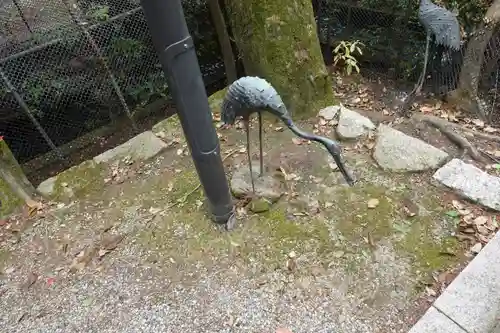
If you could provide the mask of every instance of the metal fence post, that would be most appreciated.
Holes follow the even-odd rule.
[[[141,4],[151,33],[153,42],[159,55],[160,61],[167,78],[172,97],[177,107],[177,112],[196,168],[209,205],[209,209],[214,221],[218,223],[226,223],[234,213],[231,195],[221,159],[219,141],[214,127],[206,92],[192,38],[189,33],[180,0],[142,0]]]

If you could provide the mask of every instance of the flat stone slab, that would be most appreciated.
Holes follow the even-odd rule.
[[[461,328],[449,318],[435,308],[431,306],[424,315],[412,328],[408,333],[468,333]]]
[[[437,171],[432,177],[444,185],[453,189],[463,196],[471,200],[479,203],[491,209],[500,211],[500,178],[490,175],[471,164],[468,164],[458,159],[453,159]]]
[[[377,139],[374,151],[373,156],[381,168],[395,172],[419,172],[440,167],[447,160],[449,155],[445,152],[423,141],[405,134],[386,125],[380,124],[377,130]]]
[[[255,186],[255,192],[256,196],[266,199],[273,203],[279,200],[284,193],[284,185],[281,180],[271,176],[270,174],[265,174],[261,177],[259,177],[259,172],[260,168],[258,164],[254,166],[252,163]],[[233,195],[237,198],[241,198],[252,193],[252,187],[249,169],[247,165],[242,165],[233,173],[230,184]]]
[[[364,135],[369,131],[375,129],[376,127],[370,119],[356,112],[346,108],[342,107],[340,111],[339,120],[336,131],[340,138],[345,139],[355,139]]]
[[[500,235],[498,232],[495,236],[446,289],[435,302],[434,306],[470,333],[490,333],[498,323],[500,312]]]
[[[147,160],[155,156],[168,146],[166,143],[157,137],[149,130],[138,135],[124,143],[93,158],[96,163],[108,163],[123,159],[124,157],[130,158],[130,161],[134,162]]]
[[[56,200],[61,200],[74,198],[83,193],[86,193],[104,186],[103,170],[93,160],[89,160],[72,167],[40,183],[37,189],[39,193],[48,198]]]

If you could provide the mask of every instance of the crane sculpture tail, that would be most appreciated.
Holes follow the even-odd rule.
[[[234,82],[229,86],[221,108],[221,117],[224,124],[229,125],[234,124],[236,117],[241,116],[245,124],[245,129],[247,132],[247,150],[252,183],[252,187],[255,192],[249,149],[249,134],[248,123],[251,113],[258,112],[259,114],[260,163],[262,167],[262,131],[261,112],[267,111],[282,120],[285,125],[296,135],[307,140],[319,142],[328,150],[346,181],[350,186],[354,186],[354,180],[347,170],[342,159],[340,145],[334,140],[306,132],[298,128],[293,122],[287,109],[280,96],[271,84],[262,78],[246,76],[241,78]]]

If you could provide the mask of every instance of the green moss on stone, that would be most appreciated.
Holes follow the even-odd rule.
[[[208,100],[210,108],[213,113],[220,113],[220,108],[223,100],[227,91],[227,87],[216,92],[208,97]]]
[[[448,255],[456,251],[458,244],[455,239],[444,235],[436,236],[432,229],[436,227],[436,222],[442,213],[442,208],[435,203],[432,205],[431,201],[438,202],[436,198],[427,200],[426,207],[430,211],[429,215],[410,217],[405,216],[402,209],[402,199],[409,194],[408,189],[401,189],[397,191],[390,191],[386,188],[369,184],[361,184],[352,188],[342,188],[337,191],[334,199],[336,208],[330,212],[330,217],[334,222],[335,229],[346,239],[345,245],[352,248],[354,244],[361,251],[369,251],[372,243],[376,243],[384,239],[391,240],[399,254],[404,257],[409,257],[413,260],[415,271],[425,274],[454,263],[461,258]],[[373,198],[380,201],[376,208],[368,208],[368,201]]]
[[[96,163],[92,160],[88,160],[78,165],[70,168],[57,175],[52,193],[51,198],[55,200],[66,200],[69,198],[80,197],[97,192],[103,188],[104,186],[105,171],[103,166]]]
[[[267,79],[277,90],[293,115],[295,119],[303,118],[315,114],[323,107],[334,104],[334,100],[331,81],[325,67],[317,37],[311,2],[307,0],[288,1],[284,0],[247,0],[232,1],[226,0],[226,6],[229,12],[230,23],[248,75],[256,75]]]

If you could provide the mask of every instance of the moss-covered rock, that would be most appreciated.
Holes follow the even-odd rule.
[[[0,218],[10,214],[26,200],[26,197],[30,197],[34,193],[34,189],[32,185],[26,177],[21,167],[16,160],[7,144],[4,140],[0,140]],[[13,187],[17,189],[16,191]]]
[[[271,206],[272,205],[270,201],[263,198],[257,198],[253,200],[252,200],[249,205],[249,209],[254,213],[262,213],[270,210]]]
[[[104,185],[104,178],[105,172],[104,168],[92,160],[88,160],[86,161],[42,182],[37,188],[40,193],[50,199],[63,201],[77,197],[81,197],[95,192],[101,189]]]
[[[305,0],[288,1],[284,0],[260,0],[232,1],[226,0],[225,4],[229,14],[229,21],[247,73],[265,78],[275,87],[296,119],[312,115],[316,115],[321,108],[334,104],[331,80],[325,67],[317,36],[311,1]]]

